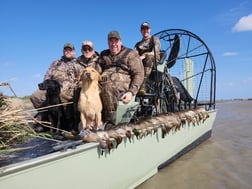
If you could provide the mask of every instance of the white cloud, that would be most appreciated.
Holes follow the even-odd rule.
[[[235,52],[225,52],[221,55],[224,56],[237,56],[239,54]]]
[[[235,83],[234,82],[231,82],[227,83],[227,86],[232,87],[236,86],[235,85]]]
[[[10,78],[9,81],[17,81],[19,79],[16,77],[12,77],[14,78]]]
[[[36,78],[40,78],[41,76],[41,74],[39,73],[36,74],[32,77]]]
[[[243,83],[248,84],[246,83],[251,83],[252,81],[252,76],[250,76],[246,78],[243,80]]]
[[[232,31],[236,32],[245,31],[252,31],[252,14],[247,15],[249,16],[244,16],[239,19],[239,20],[232,29]]]

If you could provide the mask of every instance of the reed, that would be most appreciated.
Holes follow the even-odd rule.
[[[12,151],[11,147],[19,143],[22,143],[28,140],[33,137],[51,137],[42,133],[39,134],[34,131],[29,125],[37,121],[33,118],[34,113],[38,111],[35,109],[27,108],[24,101],[22,99],[16,98],[7,98],[2,96],[0,99],[0,148],[1,152],[6,151]],[[6,149],[9,148],[9,150]]]

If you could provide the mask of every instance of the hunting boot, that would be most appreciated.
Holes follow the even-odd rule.
[[[115,127],[116,123],[116,111],[113,111],[109,112],[103,112],[104,119],[105,123],[104,130],[114,129],[113,128]]]
[[[139,91],[139,94],[143,95],[146,94],[147,90],[147,82],[152,70],[152,68],[150,67],[146,67],[144,68],[145,74],[144,80],[141,87]]]

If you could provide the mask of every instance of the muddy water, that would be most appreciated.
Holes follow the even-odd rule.
[[[252,189],[252,101],[229,101],[231,102],[217,103],[217,108],[218,111],[212,135],[212,137],[199,146],[183,156],[168,166],[162,169],[155,175],[137,188],[138,189],[166,189],[170,188],[177,189],[239,189]]]

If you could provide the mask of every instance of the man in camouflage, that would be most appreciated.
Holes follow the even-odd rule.
[[[84,41],[83,41],[81,50],[82,54],[82,55],[77,58],[77,63],[78,61],[79,65],[83,66],[83,68],[85,68],[89,66],[95,68],[100,74],[101,72],[101,68],[98,61],[99,57],[99,53],[94,50],[94,45],[92,41],[86,40]]]
[[[63,56],[58,60],[53,61],[46,73],[43,80],[49,79],[53,79],[59,82],[61,86],[61,91],[60,95],[62,103],[71,102],[73,101],[74,91],[76,91],[77,85],[77,78],[81,71],[84,67],[76,62],[75,54],[75,50],[74,46],[70,43],[66,43],[63,48]],[[73,104],[63,105],[65,113],[65,129],[70,130],[77,130],[76,125],[72,120],[74,119],[73,116],[74,107]],[[35,108],[42,108],[43,103],[46,99],[46,91],[39,89],[32,94],[30,99],[32,103]],[[32,127],[34,127],[35,131],[40,132],[44,128],[36,124]],[[38,113],[40,114],[35,115],[37,120],[42,120],[42,114]]]
[[[147,22],[143,22],[140,27],[140,29],[142,36],[142,40],[136,43],[135,48],[137,50],[140,57],[143,63],[144,67],[144,71],[145,73],[143,85],[142,85],[140,90],[139,91],[140,94],[145,94],[146,92],[146,83],[148,78],[151,73],[154,63],[154,62],[158,62],[160,59],[160,50],[161,46],[159,38],[155,37],[156,36],[151,36],[150,31],[151,33],[151,28],[149,23]]]
[[[102,72],[98,59],[99,61],[99,56],[98,52],[95,51],[93,42],[88,40],[84,40],[82,43],[81,51],[82,55],[77,58],[77,65],[78,69],[80,67],[81,70],[87,67],[91,67],[95,69],[100,73]],[[78,85],[74,92],[73,102],[74,102],[75,122],[74,125],[78,124],[80,121],[80,113],[78,109],[78,103],[80,95],[81,87],[79,86]],[[78,131],[78,129],[75,130]]]
[[[118,103],[118,99],[128,104],[131,100],[133,95],[136,95],[142,83],[144,78],[143,65],[136,51],[123,46],[122,43],[121,37],[118,31],[111,31],[108,35],[108,43],[109,49],[102,51],[100,57],[99,61],[102,68],[102,79],[101,86],[102,84],[101,96],[103,104],[103,122],[115,122],[115,113]]]
[[[48,69],[44,77],[44,80],[48,79],[52,79],[56,80],[60,83],[61,87],[61,98],[62,102],[67,102],[72,99],[73,96],[73,92],[76,86],[76,79],[81,70],[81,66],[77,65],[75,55],[75,49],[73,45],[69,43],[64,44],[63,52],[63,56],[58,60],[53,61],[49,68]],[[42,104],[46,98],[45,95],[46,91],[42,90],[36,90],[32,95],[30,99],[33,104],[35,108],[40,108]]]

